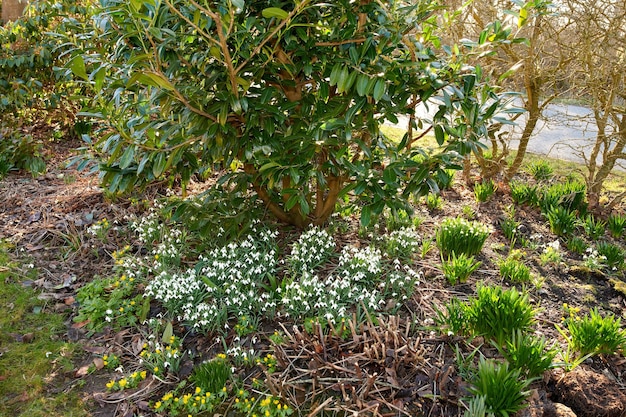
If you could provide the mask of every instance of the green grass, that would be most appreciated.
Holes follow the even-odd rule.
[[[79,351],[77,345],[64,342],[61,337],[65,330],[63,315],[56,313],[47,313],[46,303],[37,298],[38,294],[22,285],[20,277],[14,273],[16,264],[10,262],[6,248],[0,244],[0,303],[3,313],[0,317],[0,348],[2,352],[0,359],[0,416],[44,416],[48,417],[75,416],[90,416],[77,394],[70,392],[51,393],[51,387],[57,392],[59,387],[53,383],[54,376],[69,372],[74,368],[72,359]]]

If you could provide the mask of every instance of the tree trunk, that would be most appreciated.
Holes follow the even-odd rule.
[[[2,13],[1,18],[3,22],[15,21],[22,15],[23,11],[27,4],[27,0],[2,0]]]

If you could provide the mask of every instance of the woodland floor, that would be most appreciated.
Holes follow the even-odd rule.
[[[361,415],[375,414],[381,404],[394,411],[392,415],[456,416],[464,413],[463,398],[467,396],[467,386],[459,374],[454,345],[468,356],[481,339],[466,343],[426,329],[410,330],[408,316],[423,321],[434,318],[436,307],[441,308],[450,297],[465,299],[474,292],[478,281],[503,285],[494,260],[502,257],[509,245],[497,228],[504,209],[512,201],[503,188],[488,203],[476,204],[472,190],[457,182],[453,190],[445,191],[443,208],[431,214],[424,206],[417,209],[425,220],[418,230],[424,237],[433,236],[435,228],[443,218],[461,214],[463,205],[473,206],[478,221],[494,226],[495,231],[488,240],[480,257],[483,265],[466,283],[450,287],[441,274],[437,250],[415,264],[425,273],[411,301],[395,316],[380,321],[376,327],[365,331],[359,340],[346,341],[319,334],[291,334],[294,344],[286,345],[280,354],[287,365],[280,375],[289,376],[283,382],[268,380],[269,388],[294,404],[310,390],[326,390],[328,401],[302,411],[303,415],[312,415],[323,410],[342,415],[338,410],[352,410]],[[22,173],[12,174],[0,182],[0,238],[14,244],[13,256],[23,265],[31,262],[38,271],[38,280],[23,282],[41,293],[39,297],[48,300],[45,309],[67,316],[67,339],[82,344],[84,352],[74,370],[56,375],[49,385],[50,394],[69,389],[80,390],[95,416],[151,415],[146,403],[162,394],[159,386],[143,386],[139,392],[106,393],[105,384],[112,376],[104,372],[86,373],[82,371],[102,352],[114,350],[123,355],[131,351],[137,337],[130,328],[119,332],[105,331],[88,337],[86,332],[72,321],[78,307],[74,297],[77,289],[98,275],[106,275],[113,265],[111,254],[125,244],[122,238],[114,236],[105,243],[95,240],[86,233],[87,226],[105,217],[112,225],[124,226],[127,214],[138,209],[123,198],[108,201],[99,187],[97,176],[65,168],[65,161],[72,152],[72,144],[57,145],[50,151],[47,174],[37,178]],[[560,370],[551,371],[532,385],[531,406],[522,415],[563,415],[559,403],[563,403],[580,416],[607,415],[626,415],[626,361],[621,354],[589,359],[575,371],[565,374]],[[606,275],[584,272],[574,266],[582,259],[564,249],[564,261],[558,265],[542,266],[537,262],[538,256],[529,256],[525,261],[543,281],[542,285],[529,288],[532,300],[540,305],[536,332],[564,347],[564,342],[555,327],[563,317],[563,303],[579,307],[584,312],[595,306],[624,319],[626,315],[626,296],[616,291]],[[518,208],[517,214],[528,235],[542,234],[546,243],[555,239],[538,211]],[[197,336],[184,340],[187,345],[205,354],[215,349],[214,342]],[[335,382],[315,387],[301,382],[313,373]],[[265,323],[261,328],[271,333],[277,324]],[[340,240],[356,241],[359,237],[353,232]],[[353,365],[360,360],[369,364],[362,371]]]

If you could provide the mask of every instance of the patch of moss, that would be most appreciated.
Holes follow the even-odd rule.
[[[608,280],[610,283],[616,291],[626,296],[626,282],[616,278],[612,278]]]

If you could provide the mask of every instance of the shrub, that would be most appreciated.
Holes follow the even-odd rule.
[[[515,332],[519,331],[526,332],[534,323],[535,310],[529,301],[527,294],[518,292],[515,288],[504,290],[498,286],[479,286],[476,298],[470,300],[466,313],[467,318],[473,333],[494,341],[500,346],[505,346]]]
[[[0,180],[6,176],[12,170],[24,169],[36,177],[46,171],[46,164],[42,156],[42,143],[33,139],[32,135],[22,135],[17,132],[11,133],[8,137],[4,137],[0,128]]]
[[[616,318],[612,313],[602,317],[594,307],[589,314],[581,318],[575,315],[570,316],[566,320],[566,325],[569,331],[570,336],[569,343],[572,349],[579,352],[583,356],[589,354],[601,354],[610,355],[625,347],[626,341],[626,330],[621,330],[621,322],[620,318]]]
[[[447,169],[445,170],[438,171],[435,180],[440,190],[444,190],[449,189],[452,187],[456,170],[452,169]]]
[[[447,258],[454,254],[458,255],[463,254],[470,256],[477,255],[481,251],[484,244],[490,233],[489,228],[483,224],[476,221],[469,221],[462,218],[445,218],[436,232],[436,239],[437,245],[443,257]]]
[[[445,277],[451,285],[455,285],[457,282],[464,283],[471,274],[479,268],[482,263],[475,260],[473,256],[468,256],[461,252],[458,256],[453,252],[452,255],[445,260],[442,260],[442,267]]]
[[[549,222],[551,231],[558,236],[567,236],[572,234],[576,228],[577,220],[576,213],[566,208],[559,206],[553,206],[545,211],[545,215]]]
[[[478,202],[485,202],[496,192],[497,188],[493,180],[487,180],[480,183],[475,184],[474,191],[475,197]]]
[[[361,221],[365,226],[386,207],[409,210],[409,195],[424,195],[436,187],[437,172],[452,167],[482,139],[494,116],[501,114],[499,97],[487,88],[478,71],[468,71],[439,46],[439,39],[431,35],[438,7],[427,1],[408,6],[400,1],[366,3],[314,1],[302,3],[218,0],[209,7],[190,0],[162,2],[105,0],[98,22],[76,37],[97,40],[98,52],[77,47],[69,67],[97,92],[91,115],[101,115],[102,132],[93,143],[93,151],[102,157],[103,180],[112,192],[125,192],[150,182],[174,177],[187,184],[193,176],[215,166],[232,168],[219,171],[222,183],[229,183],[235,190],[260,199],[274,218],[301,228],[326,223],[341,197],[351,191],[362,204]],[[434,133],[442,148],[436,155],[424,155],[425,161],[418,163],[412,157],[423,152],[407,135],[397,144],[380,133],[379,127],[386,120],[397,122],[397,114],[411,114],[410,102],[443,94],[442,89],[456,89],[464,94],[442,104],[433,121]],[[417,52],[406,36],[417,31],[424,34]],[[344,42],[356,38],[370,39],[363,42]],[[498,25],[497,36],[505,36]]]
[[[494,360],[487,360],[481,357],[476,374],[471,383],[470,392],[479,397],[483,397],[487,412],[499,416],[507,417],[516,413],[525,407],[525,400],[529,394],[528,387],[532,381],[521,377],[521,371],[518,369],[510,369],[509,364],[505,362],[501,363]]]
[[[609,216],[607,223],[607,227],[614,238],[618,239],[623,236],[626,229],[626,215],[615,213]]]
[[[545,181],[551,179],[553,174],[553,169],[551,165],[547,161],[543,160],[539,160],[529,164],[527,168],[527,172],[537,181]]]

